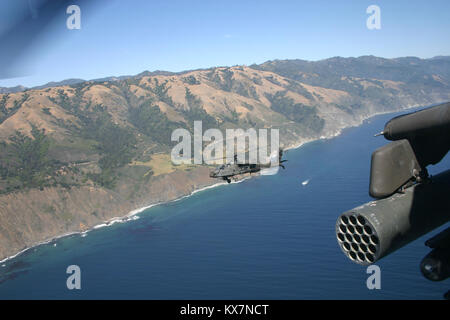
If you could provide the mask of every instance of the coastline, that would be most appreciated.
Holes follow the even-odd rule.
[[[348,125],[338,129],[333,133],[328,134],[330,135],[321,136],[318,138],[312,139],[307,139],[297,144],[291,145],[283,149],[286,150],[297,149],[310,142],[321,140],[331,139],[337,137],[342,134],[343,130],[351,128],[360,126],[364,124],[364,122],[372,118],[380,115],[400,112],[422,107],[429,107],[420,104],[416,104],[409,106],[397,110],[387,111],[376,112],[376,113],[370,115],[364,116],[356,123],[352,125]]]
[[[91,231],[110,226],[116,223],[124,223],[130,221],[139,219],[138,213],[139,214],[153,207],[164,204],[182,200],[202,191],[218,187],[224,185],[229,185],[225,182],[219,182],[192,191],[190,193],[169,201],[159,202],[133,210],[123,216],[111,218],[91,227],[87,230],[70,232],[38,242],[20,251],[15,254],[0,260],[0,267],[5,267],[4,263],[17,257],[31,249],[35,248],[39,246],[48,244],[59,239],[74,235],[79,235],[83,237],[85,236]],[[417,104],[394,110],[377,112],[370,115],[362,116],[360,120],[353,124],[344,126],[331,133],[315,138],[308,138],[288,146],[283,149],[285,150],[297,149],[308,143],[320,140],[331,139],[340,136],[343,130],[349,128],[361,126],[367,120],[379,115],[399,112],[421,107],[426,107],[422,105]],[[233,184],[240,183],[252,177],[248,176],[236,181],[230,182]]]
[[[224,185],[229,185],[225,182],[220,182],[215,184],[210,185],[194,190],[190,193],[169,201],[159,202],[146,206],[136,209],[131,211],[125,215],[120,217],[114,217],[104,221],[84,231],[77,231],[65,233],[58,236],[47,239],[36,243],[29,247],[23,249],[15,254],[0,260],[0,267],[4,267],[4,263],[17,257],[31,249],[44,245],[51,243],[62,238],[74,235],[79,235],[83,237],[87,235],[91,231],[111,226],[117,223],[124,223],[129,221],[138,220],[140,217],[137,215],[153,207],[160,205],[176,202],[189,197],[195,194],[205,190],[210,189]],[[235,184],[240,183],[250,178],[251,177],[246,177],[237,181],[233,181],[229,184]]]

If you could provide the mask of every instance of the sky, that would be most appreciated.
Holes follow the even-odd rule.
[[[81,29],[68,30],[65,22],[69,16],[63,9],[41,34],[20,54],[21,76],[0,80],[0,87],[23,85],[29,87],[70,78],[92,79],[110,76],[133,75],[146,70],[152,71],[156,70],[179,71],[217,66],[248,65],[275,59],[295,59],[318,60],[336,56],[353,57],[364,55],[373,55],[389,58],[405,56],[428,58],[439,55],[450,55],[450,1],[356,0],[327,1],[277,0],[228,1],[166,0],[127,1],[119,0],[93,0],[95,5],[79,2],[81,13]],[[380,7],[381,29],[369,30],[365,23],[370,15],[365,11],[372,4]],[[6,28],[1,24],[11,18],[14,7],[7,2],[0,5],[0,31]],[[6,52],[12,43],[0,43],[0,50]]]

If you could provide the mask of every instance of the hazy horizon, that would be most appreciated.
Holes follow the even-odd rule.
[[[37,83],[30,86],[26,86],[20,83],[10,86],[0,86],[4,88],[13,88],[17,86],[22,86],[26,88],[31,89],[35,87],[43,86],[53,82],[56,83],[64,81],[71,80],[93,81],[105,78],[133,77],[138,75],[144,72],[159,72],[182,73],[195,71],[200,70],[204,70],[214,68],[225,68],[237,66],[247,66],[264,64],[264,63],[272,61],[299,60],[311,62],[315,62],[327,60],[335,58],[343,58],[343,59],[367,57],[373,57],[390,60],[396,59],[407,58],[417,58],[423,60],[427,60],[444,57],[445,58],[450,58],[450,55],[438,55],[431,57],[426,58],[415,56],[402,56],[389,58],[385,57],[370,55],[363,55],[361,56],[349,56],[345,57],[341,56],[331,56],[327,58],[314,60],[309,60],[300,58],[284,59],[274,59],[268,60],[258,63],[246,64],[224,65],[220,65],[207,67],[203,68],[189,69],[175,70],[176,71],[159,69],[151,70],[146,69],[139,72],[135,74],[123,74],[117,75],[113,74],[101,77],[86,79],[74,77],[68,77],[61,79],[56,79],[48,81],[44,83]],[[6,79],[9,80],[16,80],[20,82],[19,80],[27,77],[16,77],[18,78]],[[0,84],[1,83],[6,80],[0,80]]]

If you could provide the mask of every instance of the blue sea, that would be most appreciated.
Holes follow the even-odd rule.
[[[381,269],[381,290],[368,290],[366,267],[354,264],[341,252],[335,237],[335,223],[340,213],[371,200],[368,191],[371,152],[387,142],[382,136],[374,139],[373,135],[383,129],[385,122],[397,114],[385,114],[370,119],[361,126],[347,129],[336,138],[311,142],[286,154],[286,169],[273,176],[261,176],[228,185],[223,185],[197,193],[188,198],[151,208],[139,214],[139,219],[89,232],[85,237],[74,235],[32,249],[0,266],[0,298],[67,299],[320,299],[441,299],[444,292],[450,289],[449,281],[434,283],[422,277],[419,267],[420,260],[430,251],[423,242],[437,231],[419,239],[376,263]],[[68,290],[66,286],[66,270],[69,265],[78,265],[81,270],[81,290]],[[439,165],[429,168],[430,173],[436,173],[450,167],[450,159],[448,155]]]

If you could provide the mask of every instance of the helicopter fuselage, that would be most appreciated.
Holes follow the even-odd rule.
[[[210,177],[215,178],[221,178],[229,183],[231,182],[231,177],[247,173],[252,173],[261,171],[262,166],[258,164],[248,164],[228,163],[218,167],[210,173]]]

